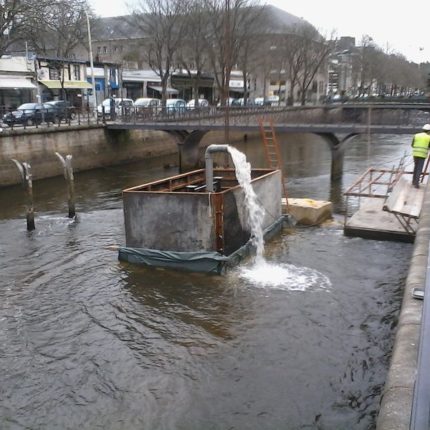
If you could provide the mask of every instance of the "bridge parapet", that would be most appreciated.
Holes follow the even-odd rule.
[[[151,124],[154,128],[158,124],[165,124],[172,128],[176,123],[182,128],[187,125],[191,127],[204,127],[229,125],[235,127],[255,126],[261,120],[266,121],[270,120],[275,124],[281,124],[285,125],[292,124],[312,125],[317,124],[353,124],[357,126],[405,126],[419,128],[424,124],[430,122],[430,105],[425,104],[417,105],[370,104],[366,105],[360,104],[341,104],[339,105],[304,106],[288,107],[284,106],[240,107],[221,108],[215,107],[193,110],[178,110],[165,113],[153,111],[147,111],[140,109],[132,109],[120,115],[115,123],[134,125]]]

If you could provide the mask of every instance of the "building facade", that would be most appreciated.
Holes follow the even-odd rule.
[[[36,101],[36,97],[37,83],[35,79],[35,75],[34,62],[24,57],[4,57],[0,59],[0,107],[1,113],[14,109],[24,103]]]

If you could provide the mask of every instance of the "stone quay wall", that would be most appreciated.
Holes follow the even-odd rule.
[[[64,157],[69,154],[73,156],[72,163],[75,172],[141,161],[148,158],[179,155],[177,143],[172,135],[162,131],[136,130],[108,130],[100,125],[77,126],[23,129],[17,130],[4,130],[0,135],[0,187],[20,184],[22,180],[18,169],[11,159],[29,163],[31,167],[33,178],[35,180],[63,175],[63,168],[55,152],[57,152]],[[223,142],[223,132],[209,132],[201,141],[202,148],[210,144]],[[244,133],[231,133],[231,142],[239,141],[244,139]]]
[[[64,156],[69,154],[73,155],[72,164],[75,171],[88,170],[107,166],[140,161],[145,158],[178,153],[177,144],[169,134],[156,131],[133,130],[129,131],[109,131],[100,126],[71,126],[61,128],[57,127],[21,130],[5,131],[0,135],[0,187],[8,186],[21,183],[21,176],[16,166],[10,159],[15,159],[21,162],[26,162],[30,164],[34,180],[63,175],[63,168],[55,152]]]
[[[429,253],[430,233],[430,185],[421,185],[426,187],[418,228],[416,235],[411,262],[407,278],[391,360],[389,371],[382,395],[381,405],[377,421],[377,430],[410,430],[414,397],[414,391],[417,374],[418,357],[420,342],[423,302],[412,297],[412,292],[415,287],[424,288],[426,284],[427,269]],[[426,290],[425,295],[430,293]]]

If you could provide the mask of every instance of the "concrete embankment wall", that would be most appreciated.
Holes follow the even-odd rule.
[[[63,175],[63,167],[54,152],[59,152],[63,156],[69,154],[73,156],[72,164],[75,172],[103,167],[140,161],[147,158],[178,154],[178,148],[175,139],[166,132],[158,131],[130,130],[107,130],[101,126],[81,126],[59,127],[8,131],[4,131],[0,137],[0,187],[8,186],[21,183],[22,179],[16,166],[11,159],[30,163],[34,180]],[[222,143],[222,137],[221,133],[208,133],[202,141],[202,146],[214,143]],[[244,134],[237,134],[231,139],[242,139]]]
[[[21,131],[4,132],[0,138],[0,186],[6,186],[16,184],[21,182],[19,171],[11,159],[30,163],[34,180],[55,176],[63,174],[63,167],[54,152],[57,152],[64,156],[70,153],[73,157],[72,163],[75,171],[87,170],[105,166],[138,161],[146,157],[170,154],[177,152],[177,146],[173,138],[166,133],[147,131],[108,131],[99,126],[79,127],[72,127],[65,128],[37,129]]]
[[[404,294],[390,366],[386,383],[383,391],[380,411],[377,422],[377,430],[410,430],[410,424],[415,382],[417,373],[417,366],[420,337],[423,301],[412,297],[412,291],[414,287],[421,288],[425,287],[430,238],[430,187],[427,186],[414,246],[410,267],[406,282]]]

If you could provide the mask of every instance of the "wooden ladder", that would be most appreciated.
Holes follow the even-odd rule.
[[[280,170],[281,174],[282,185],[283,191],[283,195],[286,200],[287,209],[288,207],[288,200],[284,177],[282,168],[283,166],[281,154],[279,145],[276,136],[274,129],[273,122],[271,119],[267,124],[262,118],[259,122],[261,136],[262,138],[266,162],[267,166],[272,169],[276,169]]]

